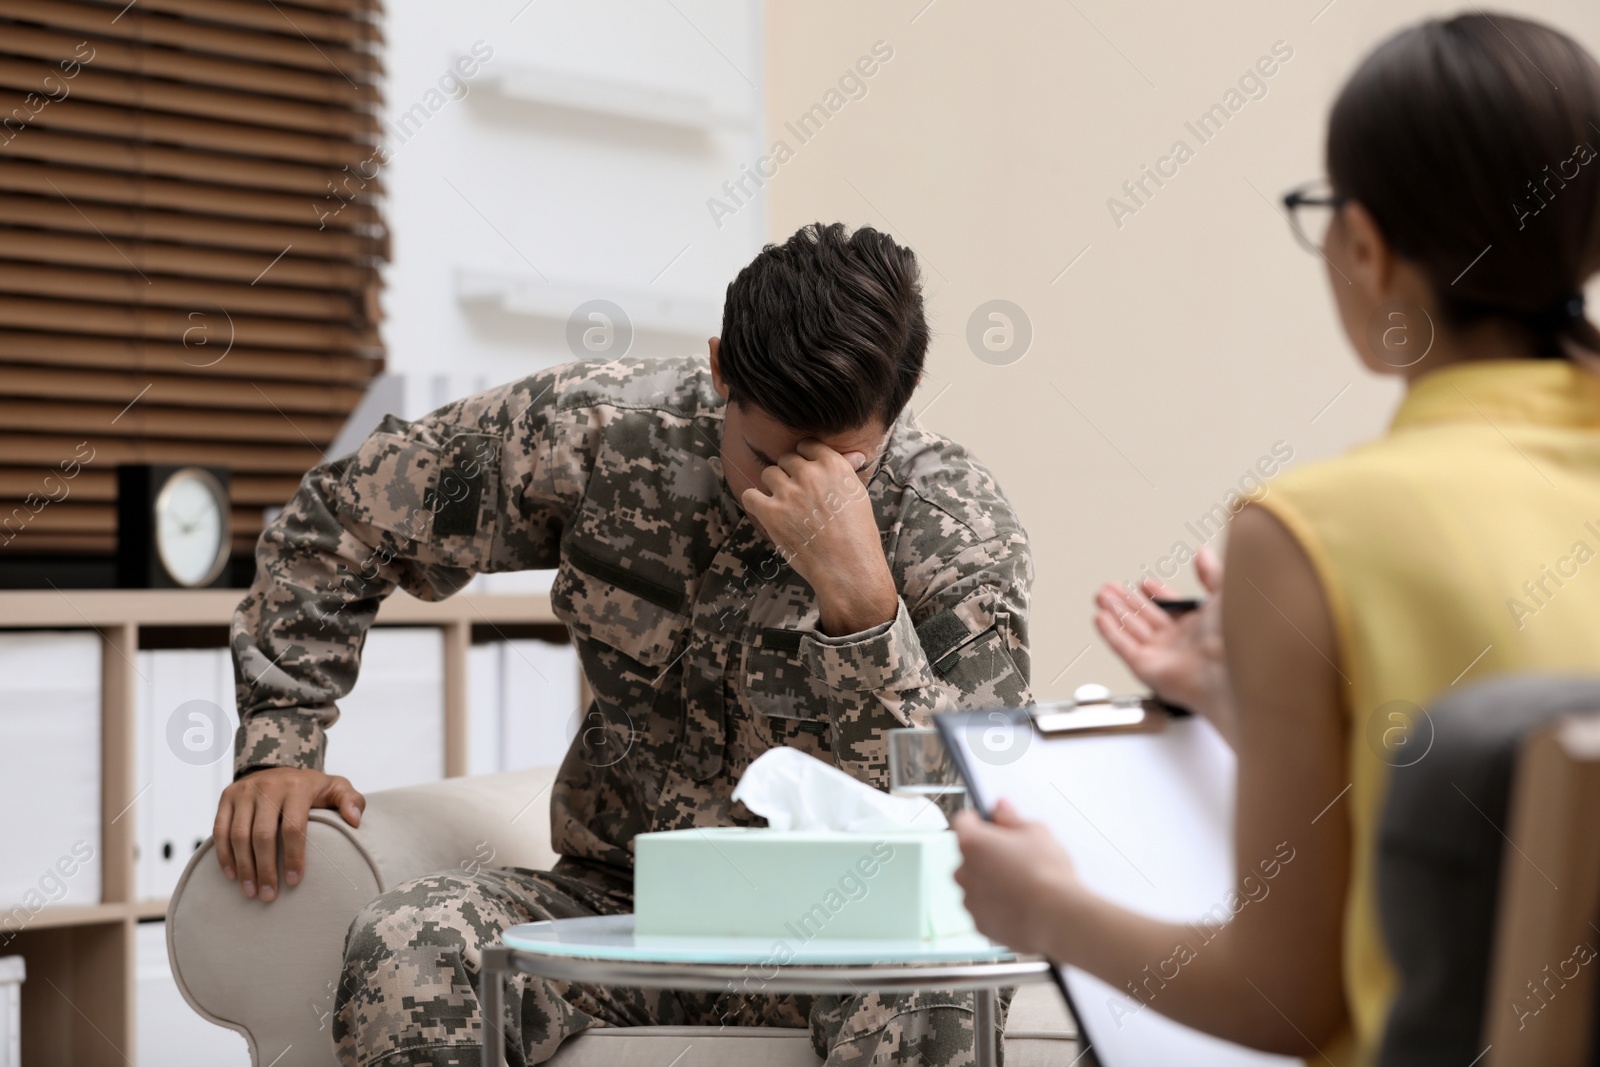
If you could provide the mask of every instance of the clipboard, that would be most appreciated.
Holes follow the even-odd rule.
[[[1149,697],[1119,697],[1100,701],[951,713],[933,718],[976,809],[986,818],[999,798],[1008,798],[1024,817],[1045,822],[1070,853],[1084,885],[1132,910],[1165,920],[1195,924],[1191,949],[1203,954],[1206,925],[1198,921],[1236,891],[1232,835],[1236,768],[1233,752],[1208,722]],[[1186,1067],[1296,1067],[1305,1061],[1252,1050],[1194,1030],[1160,1014],[1163,972],[1175,965],[1174,981],[1183,981],[1181,965],[1152,959],[1139,987],[1118,989],[1072,966],[1051,966],[1079,1030],[1081,1048],[1102,1067],[1143,1067],[1147,1064],[1182,1064]]]

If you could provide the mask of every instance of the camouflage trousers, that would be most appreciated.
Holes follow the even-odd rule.
[[[353,922],[347,936],[342,977],[337,989],[332,1034],[338,1059],[346,1067],[480,1067],[483,1026],[477,996],[482,945],[494,942],[507,926],[545,919],[631,912],[632,879],[565,860],[549,873],[507,868],[444,872],[411,880],[371,901]],[[840,996],[774,995],[733,988],[705,993],[586,985],[519,975],[507,981],[507,1058],[512,1067],[527,1067],[552,1057],[563,1040],[592,1027],[660,1025],[808,1027],[817,1053],[831,1067],[880,1067],[915,1064],[930,1067],[964,1067],[974,1060],[973,997],[967,993],[926,992]],[[1009,997],[1002,996],[999,1015],[1002,1026]]]

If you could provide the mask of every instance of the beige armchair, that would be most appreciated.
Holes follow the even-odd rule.
[[[168,948],[174,974],[185,998],[201,1016],[245,1035],[257,1067],[327,1067],[334,1062],[330,1037],[334,985],[338,978],[346,929],[365,902],[403,881],[429,872],[468,866],[492,854],[491,865],[544,869],[556,861],[549,842],[548,802],[554,771],[544,769],[453,780],[370,794],[360,829],[351,829],[334,812],[314,812],[309,831],[306,881],[269,906],[246,900],[220,873],[209,841],[194,854],[171,900],[167,915]],[[565,1043],[551,1063],[557,1067],[752,1065],[818,1067],[807,1032],[799,1029],[666,1027],[592,1030]],[[1077,1055],[1075,1030],[1052,985],[1021,988],[1011,1010],[1004,1053],[1009,1067],[1072,1063]]]

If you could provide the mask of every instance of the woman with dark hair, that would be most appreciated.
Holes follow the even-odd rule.
[[[1240,1043],[1344,1066],[1373,1060],[1396,986],[1375,911],[1375,827],[1399,741],[1424,707],[1456,685],[1518,670],[1595,671],[1600,665],[1600,473],[1600,334],[1584,315],[1583,284],[1600,266],[1600,65],[1573,40],[1548,27],[1512,16],[1476,14],[1413,26],[1389,39],[1366,58],[1342,90],[1328,123],[1326,187],[1285,196],[1298,237],[1322,257],[1346,335],[1367,368],[1404,378],[1408,390],[1387,435],[1338,459],[1281,476],[1267,497],[1240,510],[1230,530],[1226,569],[1202,559],[1202,579],[1215,594],[1201,612],[1173,621],[1149,602],[1162,588],[1100,590],[1097,623],[1111,645],[1156,692],[1210,717],[1239,754],[1235,846],[1240,880],[1276,863],[1270,899],[1242,908],[1214,939],[1197,945],[1190,927],[1136,915],[1087,890],[1049,832],[1002,803],[989,824],[967,815],[958,822],[966,863],[958,876],[981,930],[1020,950],[1038,951],[1085,969],[1176,1020]],[[1160,964],[1163,982],[1142,981]]]

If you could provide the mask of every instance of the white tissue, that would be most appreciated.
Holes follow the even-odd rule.
[[[939,807],[929,800],[894,796],[868,786],[835,767],[793,748],[777,747],[759,756],[747,769],[732,794],[733,800],[742,801],[754,813],[766,818],[772,830],[832,830],[864,833],[903,830],[931,831],[947,829],[948,823]]]

